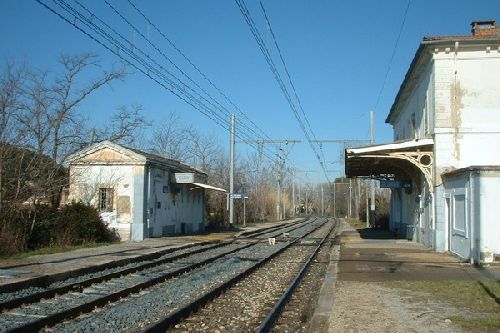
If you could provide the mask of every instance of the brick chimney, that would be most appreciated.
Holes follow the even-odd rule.
[[[472,29],[472,36],[480,38],[497,37],[500,35],[499,33],[499,29],[497,29],[495,20],[490,20],[486,21],[474,21],[471,23]]]

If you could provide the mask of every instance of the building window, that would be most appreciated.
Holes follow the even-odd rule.
[[[113,210],[113,189],[111,188],[99,188],[99,210],[102,211],[109,212]]]
[[[466,213],[466,199],[465,194],[458,194],[454,196],[454,221],[453,219],[454,224],[453,226],[455,234],[460,234],[465,237],[467,237],[467,227],[466,223],[467,219]]]

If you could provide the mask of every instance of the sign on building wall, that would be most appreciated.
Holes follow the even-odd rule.
[[[175,184],[176,183],[180,184],[199,183],[204,183],[205,179],[201,175],[194,173],[174,173]]]
[[[410,181],[394,180],[380,180],[380,187],[383,188],[401,188],[410,189],[411,187],[411,183]]]

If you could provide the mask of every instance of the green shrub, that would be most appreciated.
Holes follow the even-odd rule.
[[[59,209],[53,208],[48,205],[42,205],[9,207],[0,211],[0,255],[4,256],[26,251],[55,246],[65,246],[109,242],[114,240],[115,236],[106,226],[95,208],[79,203],[72,203]]]
[[[24,225],[20,223],[20,220],[17,215],[18,214],[14,214],[12,210],[3,206],[0,212],[0,255],[11,255],[25,250],[25,238]]]
[[[114,235],[107,227],[102,220],[97,210],[93,207],[80,203],[73,202],[73,203],[66,205],[60,210],[55,229],[55,240],[59,246],[73,245],[77,245],[95,242],[109,242],[114,239]]]
[[[47,205],[35,205],[35,206],[23,209],[21,212],[21,217],[25,226],[24,228],[26,232],[27,238],[26,248],[30,250],[38,249],[38,248],[51,246],[54,236],[54,232],[59,212],[57,209]]]

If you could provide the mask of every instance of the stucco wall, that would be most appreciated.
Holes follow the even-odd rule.
[[[494,172],[482,172],[479,174],[478,187],[475,192],[476,196],[475,205],[475,216],[480,222],[477,232],[480,240],[479,242],[480,260],[486,262],[492,262],[494,255],[500,255],[500,223],[498,223],[498,213],[497,208],[500,202],[500,171]]]
[[[451,168],[461,168],[473,165],[500,165],[500,155],[489,153],[500,149],[500,89],[500,81],[498,75],[500,71],[500,54],[496,51],[487,52],[485,47],[475,50],[462,50],[459,46],[457,55],[453,52],[439,52],[434,55],[436,95],[435,99],[436,109],[436,134],[435,138],[436,166],[438,175]]]
[[[187,233],[204,231],[204,190],[196,187],[190,184],[173,184],[170,182],[172,175],[166,170],[158,168],[152,167],[148,181],[150,185],[147,207],[147,218],[148,234],[151,236],[162,236],[184,232]]]
[[[394,122],[394,139],[412,139],[412,115],[414,114],[417,138],[426,136],[426,122],[429,127],[427,133],[434,138],[434,207],[424,205],[421,217],[422,234],[418,235],[419,240],[427,245],[432,244],[437,251],[448,250],[448,227],[446,223],[443,181],[441,175],[452,170],[472,166],[500,165],[500,154],[496,154],[500,149],[500,82],[498,74],[500,70],[500,52],[494,46],[489,51],[485,45],[464,46],[459,44],[456,53],[453,47],[428,47],[420,54],[425,61],[418,62],[409,79],[397,105]],[[478,208],[482,214],[499,202],[499,197],[490,190],[486,198],[482,194],[491,183],[481,180],[480,192],[481,197],[476,200],[483,204]],[[413,200],[402,195],[400,202],[394,202],[394,209],[402,209],[403,213],[402,219],[406,218],[408,224],[416,217],[410,206],[405,212],[405,200]],[[478,242],[486,242],[491,249],[500,244],[500,239],[481,233]],[[488,220],[481,219],[482,224],[477,226],[478,230],[488,230],[497,236],[496,231],[483,224]],[[436,220],[432,224],[433,213]],[[393,196],[394,200],[399,200],[397,196]],[[428,119],[424,114],[428,111]]]
[[[132,200],[134,193],[143,191],[141,185],[136,183],[137,175],[140,179],[144,173],[144,166],[110,165],[73,165],[71,171],[70,195],[69,200],[80,201],[98,208],[98,189],[101,187],[113,188],[113,210],[110,212],[102,212],[101,216],[111,229],[116,229],[122,240],[128,240],[130,237],[130,224],[134,213],[139,209],[139,216],[141,207],[137,207],[137,203]]]
[[[500,171],[486,171],[479,169],[474,169],[461,172],[445,178],[445,195],[450,197],[457,192],[462,192],[466,194],[467,212],[466,216],[468,228],[466,236],[468,242],[467,245],[472,251],[473,261],[486,263],[494,261],[494,256],[500,254],[500,226],[497,222],[497,213],[495,209],[500,201]],[[470,251],[461,251],[466,254],[461,256],[465,259],[470,259]],[[449,244],[451,250],[453,244]]]
[[[410,87],[408,93],[403,98],[399,105],[398,116],[394,124],[394,140],[404,140],[428,137],[431,135],[431,124],[433,116],[433,101],[428,97],[433,95],[430,93],[433,89],[433,68],[431,64],[428,64],[422,73],[416,78],[409,83]]]

